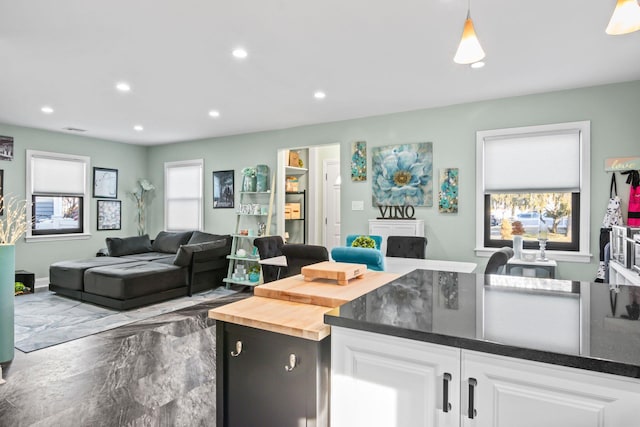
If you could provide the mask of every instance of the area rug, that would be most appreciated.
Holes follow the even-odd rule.
[[[215,289],[197,293],[191,297],[187,296],[127,311],[119,311],[79,301],[58,295],[49,291],[38,292],[17,297],[15,301],[15,347],[22,352],[30,352],[115,328],[152,317],[184,308],[236,293],[235,291],[220,287]]]

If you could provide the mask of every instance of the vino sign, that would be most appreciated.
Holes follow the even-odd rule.
[[[380,216],[376,219],[414,219],[415,213],[414,207],[410,205],[406,206],[379,206]]]

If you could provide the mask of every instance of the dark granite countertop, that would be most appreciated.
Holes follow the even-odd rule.
[[[640,287],[622,286],[612,288],[607,284],[560,280],[419,270],[415,270],[326,314],[326,324],[517,358],[572,367],[635,378],[640,378],[640,320],[632,320],[627,305],[633,310],[632,301],[640,302]]]

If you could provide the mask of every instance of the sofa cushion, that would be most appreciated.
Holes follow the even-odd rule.
[[[181,245],[173,261],[174,265],[181,266],[188,266],[190,263],[192,255],[195,252],[225,247],[228,239],[224,238],[213,241],[193,244]]]
[[[50,284],[61,288],[82,291],[84,290],[84,274],[86,270],[96,267],[113,265],[133,262],[133,260],[129,260],[125,258],[103,256],[87,259],[61,261],[51,264],[49,268],[49,278]]]
[[[146,262],[135,262],[124,264],[92,268],[86,271],[84,276],[85,286],[85,292],[110,298],[124,300],[154,294],[181,287],[186,287],[187,283],[186,269],[164,263]]]
[[[173,254],[177,253],[181,245],[187,244],[193,232],[192,231],[184,232],[170,232],[162,231],[157,236],[151,246],[152,250],[156,252],[173,253]]]
[[[187,244],[191,244],[209,242],[219,240],[219,239],[229,237],[228,235],[222,235],[207,233],[199,231],[193,231],[192,235]]]
[[[142,261],[157,262],[163,260],[169,260],[169,263],[172,263],[175,255],[167,253],[161,252],[155,252],[150,252],[138,254],[126,255],[120,258],[128,259],[136,261]]]
[[[114,237],[110,238],[106,238],[106,243],[109,254],[112,257],[149,252],[151,251],[152,246],[148,235],[123,238],[118,238]]]

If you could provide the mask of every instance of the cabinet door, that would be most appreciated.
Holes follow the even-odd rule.
[[[640,380],[614,376],[576,369],[463,350],[462,355],[462,426],[521,427],[612,427],[638,425],[640,418],[638,407],[640,403]],[[470,392],[468,378],[476,379],[477,383],[473,388],[475,413],[474,419],[470,419],[467,412]]]
[[[222,411],[222,425],[243,427],[267,425],[296,427],[300,425],[307,425],[307,417],[314,419],[322,414],[316,414],[316,393],[327,393],[327,389],[321,390],[320,384],[316,383],[316,359],[315,349],[320,343],[275,333],[226,323],[220,324],[224,329],[224,333],[222,381],[217,381],[217,385],[222,387],[218,394],[218,411]],[[296,367],[288,370],[284,367],[290,363],[290,354],[296,354]],[[237,341],[243,342],[240,350],[236,346]]]
[[[332,326],[331,427],[374,426],[399,427],[422,426],[426,427],[443,426],[451,427],[459,425],[459,381],[459,356],[461,350],[399,338],[341,328]],[[443,400],[445,396],[445,387],[451,407],[443,412]]]

